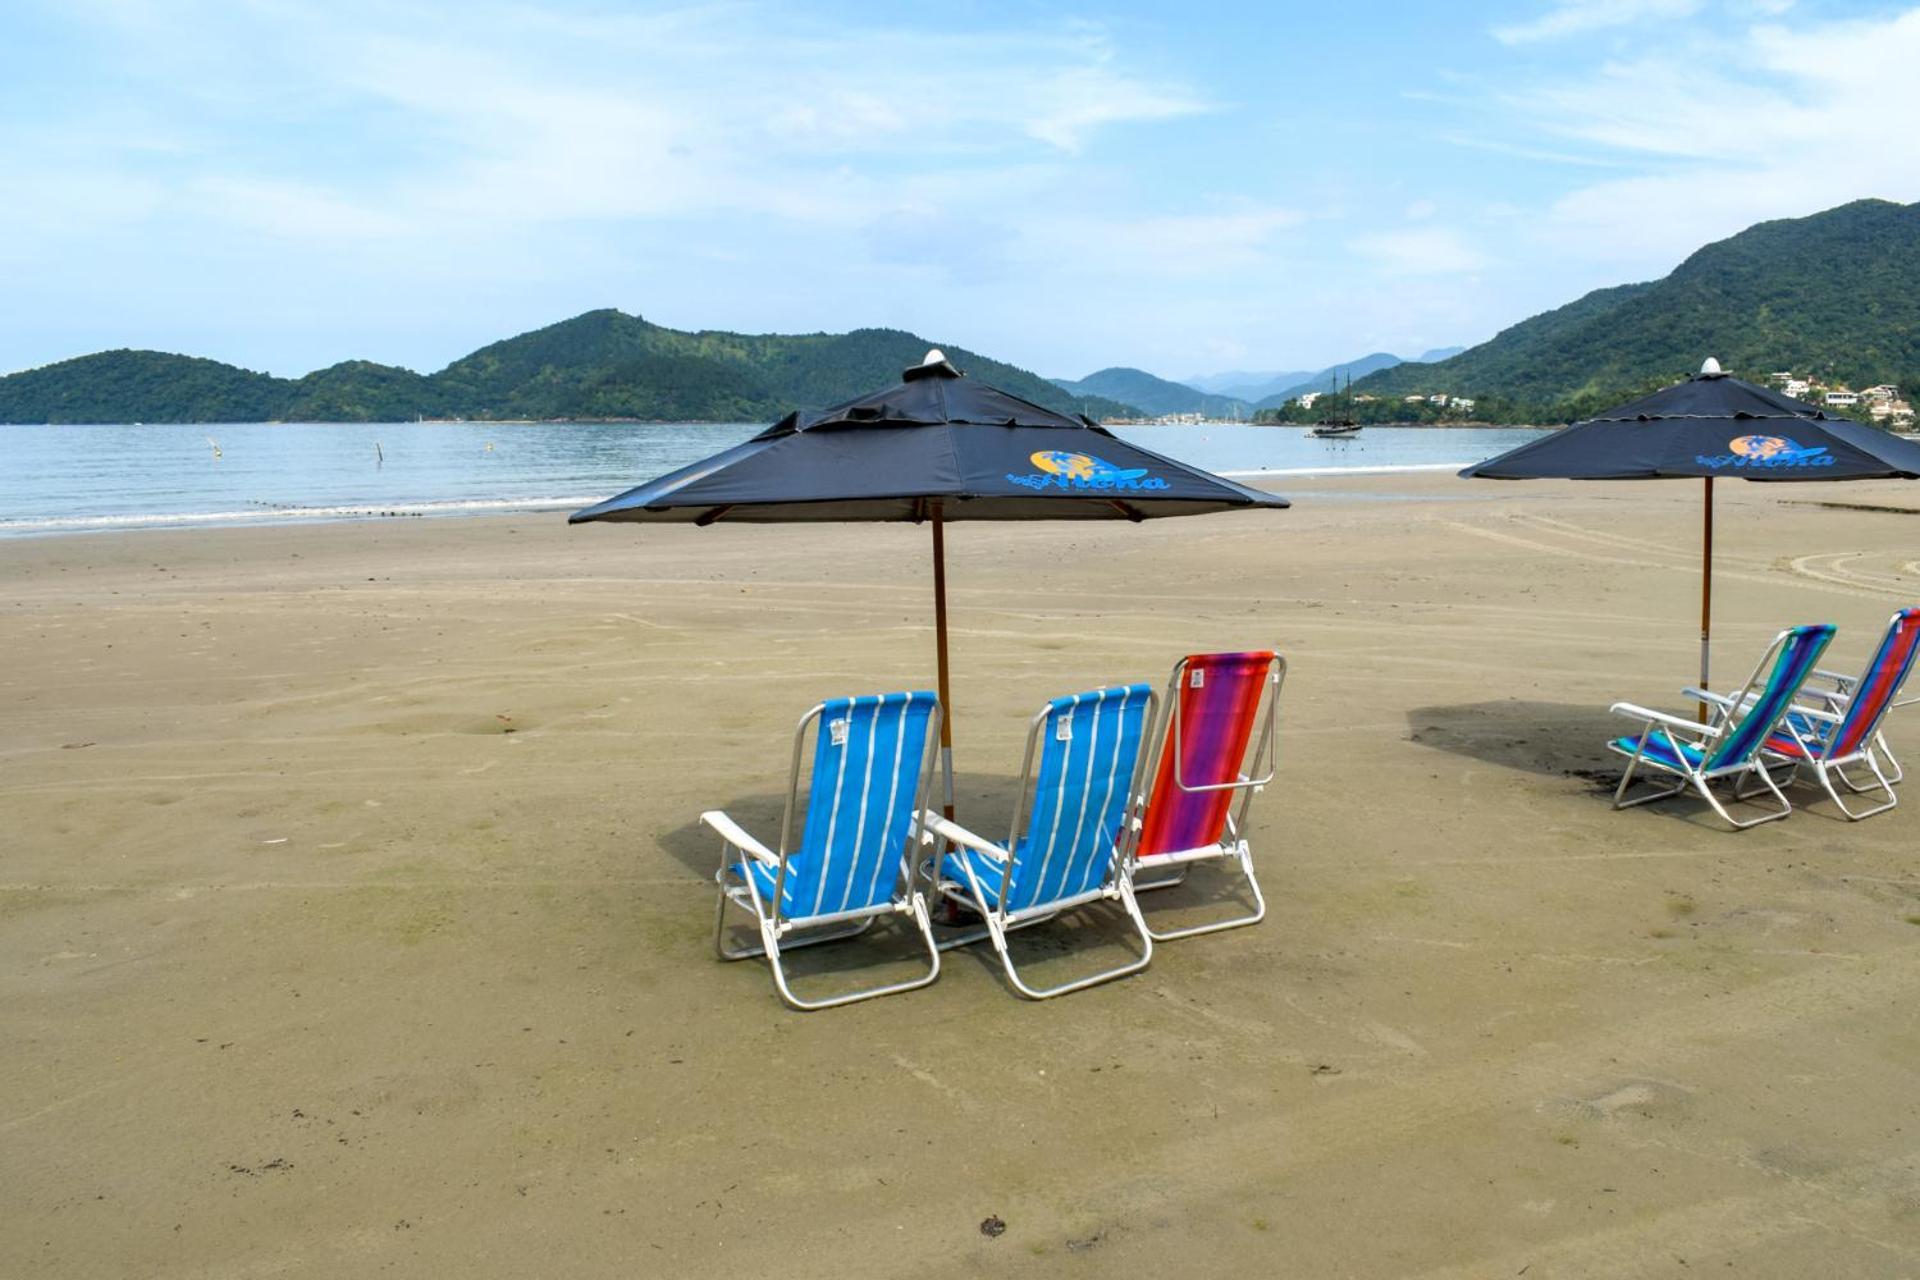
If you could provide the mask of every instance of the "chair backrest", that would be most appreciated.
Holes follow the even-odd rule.
[[[1280,662],[1272,650],[1188,656],[1176,665],[1171,679],[1153,786],[1147,802],[1135,857],[1186,851],[1222,842],[1236,791],[1245,799],[1251,786],[1268,780],[1264,777],[1241,779],[1261,701],[1270,684],[1274,687],[1258,753],[1270,744]]]
[[[1029,736],[1021,799],[1015,814],[1016,830],[1024,813],[1024,832],[1011,845],[1013,857],[1001,906],[1010,913],[1097,890],[1117,869],[1118,845],[1129,799],[1136,785],[1146,724],[1155,701],[1151,686],[1142,683],[1087,692],[1052,700],[1035,719]]]
[[[1728,705],[1739,706],[1752,701],[1745,714],[1726,728],[1702,767],[1707,770],[1741,764],[1751,757],[1783,715],[1831,641],[1836,629],[1830,624],[1815,624],[1796,627],[1777,635],[1741,693]]]
[[[1824,755],[1837,759],[1857,753],[1879,726],[1911,670],[1920,647],[1920,607],[1909,607],[1893,615],[1885,635],[1856,687],[1845,715]]]
[[[808,713],[796,731],[792,784],[780,845],[786,862],[779,892],[778,915],[799,918],[861,909],[884,903],[896,891],[906,868],[910,828],[925,800],[940,712],[937,696],[928,690],[828,700]],[[799,773],[810,720],[817,721],[804,827],[798,846],[788,845]]]

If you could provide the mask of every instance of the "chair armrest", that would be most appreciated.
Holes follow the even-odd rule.
[[[1850,693],[1857,681],[1856,677],[1824,669],[1816,668],[1808,675],[1808,680],[1821,679],[1829,682],[1835,685],[1840,693],[1845,694]]]
[[[928,809],[921,815],[922,843],[932,843],[932,835],[936,834],[952,843],[958,844],[1002,861],[1010,857],[1006,850],[990,841],[978,836],[938,813]]]
[[[1646,721],[1650,727],[1654,722],[1704,738],[1716,737],[1721,731],[1718,727],[1702,724],[1625,702],[1618,702],[1609,707],[1612,713],[1628,718]]]
[[[1682,696],[1694,701],[1709,703],[1728,709],[1735,708],[1739,700],[1729,695],[1717,694],[1707,690],[1691,687],[1682,690]]]
[[[768,865],[778,867],[780,858],[749,834],[725,813],[721,811],[705,811],[700,816],[699,821],[719,834],[733,847]]]
[[[1832,711],[1805,706],[1797,706],[1790,709],[1789,714],[1803,717],[1831,724],[1837,724],[1842,721],[1843,716]]]

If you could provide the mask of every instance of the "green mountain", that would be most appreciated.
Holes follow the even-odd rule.
[[[1591,410],[1692,373],[1709,354],[1745,377],[1783,369],[1853,386],[1920,382],[1920,206],[1863,199],[1808,217],[1762,223],[1697,251],[1661,280],[1606,288],[1506,329],[1491,340],[1439,363],[1400,365],[1355,382],[1353,390],[1385,397],[1425,392],[1501,398],[1522,409],[1555,410],[1554,417]]]
[[[1232,370],[1211,374],[1197,374],[1181,380],[1187,385],[1206,393],[1233,397],[1252,403],[1313,376],[1311,370],[1265,371]]]
[[[1255,408],[1275,408],[1302,394],[1332,389],[1350,379],[1357,381],[1372,373],[1400,365],[1402,359],[1390,353],[1375,352],[1352,361],[1328,367],[1304,378],[1295,384],[1271,394],[1259,401]]]
[[[1206,393],[1185,384],[1169,381],[1135,368],[1113,366],[1078,380],[1052,379],[1054,385],[1077,397],[1103,398],[1137,406],[1149,416],[1195,413],[1220,418],[1245,417],[1249,411],[1249,403],[1232,397]]]
[[[432,375],[361,361],[346,362],[291,380],[201,359],[155,352],[111,351],[0,377],[0,423],[80,422],[383,421],[452,416],[480,419],[617,418],[730,421],[769,421],[794,408],[821,408],[889,383],[934,345],[904,330],[864,329],[842,334],[768,335],[677,331],[607,308],[481,348]],[[942,348],[965,372],[1051,408],[1095,416],[1140,416],[1132,405],[1099,396],[1073,396],[1031,372],[952,346]]]

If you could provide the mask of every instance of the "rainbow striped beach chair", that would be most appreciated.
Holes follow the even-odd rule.
[[[910,871],[917,815],[925,806],[934,768],[941,708],[935,693],[923,691],[835,699],[815,705],[796,727],[788,792],[777,850],[767,848],[722,811],[707,811],[699,820],[722,837],[715,947],[722,960],[767,956],[779,995],[795,1009],[816,1010],[926,986],[938,978],[939,958],[925,900]],[[791,988],[782,961],[782,951],[861,934],[889,914],[907,916],[924,941],[931,965],[925,976],[814,1000],[801,999]],[[729,948],[726,939],[728,907],[751,913],[762,941],[758,947]],[[789,843],[797,814],[803,761],[813,725],[812,767],[799,842]]]
[[[1831,641],[1835,629],[1830,623],[1795,627],[1777,635],[1741,691],[1725,699],[1710,699],[1714,712],[1703,724],[1624,702],[1614,703],[1611,712],[1644,722],[1640,735],[1614,738],[1607,747],[1630,760],[1613,797],[1615,809],[1633,807],[1694,790],[1728,823],[1739,830],[1788,816],[1793,808],[1766,768],[1760,752],[1785,715]],[[1779,809],[1745,821],[1733,817],[1712,790],[1712,782],[1731,778],[1735,800],[1750,798],[1740,790],[1742,782],[1756,778],[1779,801]],[[1678,779],[1669,787],[1630,800],[1626,796],[1635,773],[1646,767]]]
[[[1246,822],[1252,799],[1275,775],[1277,705],[1286,670],[1285,659],[1271,650],[1185,656],[1174,666],[1168,683],[1164,716],[1151,762],[1152,788],[1139,797],[1132,822],[1127,865],[1137,891],[1169,887],[1183,881],[1190,863],[1217,858],[1238,862],[1253,902],[1251,912],[1184,928],[1149,930],[1154,940],[1170,940],[1254,924],[1264,918],[1266,907],[1253,869]]]
[[[1802,766],[1808,767],[1844,816],[1854,821],[1889,810],[1898,804],[1893,787],[1904,776],[1882,735],[1882,727],[1920,653],[1920,606],[1896,612],[1874,653],[1858,679],[1816,668],[1801,692],[1798,706],[1790,710],[1763,746],[1767,762],[1780,761],[1788,766],[1787,782],[1792,783]],[[1857,796],[1879,791],[1885,801],[1856,813],[1843,801],[1840,788]],[[1858,786],[1846,773],[1848,766],[1864,764],[1879,784],[1877,788]]]
[[[1006,844],[995,844],[932,811],[923,813],[924,842],[950,844],[935,870],[939,891],[982,917],[984,928],[941,941],[944,948],[990,939],[1011,985],[1021,995],[1037,1000],[1072,992],[1144,969],[1151,960],[1152,942],[1122,867],[1120,845],[1129,800],[1138,784],[1145,733],[1157,701],[1149,685],[1135,684],[1057,698],[1043,706],[1030,723],[1017,798]],[[1036,987],[1023,978],[1008,949],[1009,932],[1045,922],[1066,911],[1103,902],[1117,902],[1139,939],[1139,956],[1118,966],[1049,987]]]

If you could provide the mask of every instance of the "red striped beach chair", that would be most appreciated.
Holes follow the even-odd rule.
[[[1149,931],[1154,940],[1170,940],[1254,924],[1264,918],[1266,907],[1253,868],[1245,821],[1253,796],[1272,781],[1275,769],[1277,705],[1287,663],[1274,651],[1190,655],[1177,662],[1171,675],[1149,773],[1153,784],[1136,802],[1127,857],[1129,872],[1139,892],[1180,884],[1190,865],[1201,860],[1230,859],[1239,864],[1252,900],[1251,912],[1187,927]]]
[[[1883,812],[1898,805],[1893,787],[1904,775],[1882,736],[1883,721],[1894,706],[1920,652],[1920,606],[1896,612],[1862,674],[1856,678],[1818,668],[1810,675],[1797,703],[1763,745],[1766,762],[1788,765],[1787,781],[1795,780],[1801,767],[1808,767],[1844,816],[1854,821]],[[1840,789],[1857,796],[1880,792],[1885,801],[1857,812],[1847,806]],[[1864,765],[1879,783],[1878,788],[1858,785],[1846,773],[1850,766]]]

